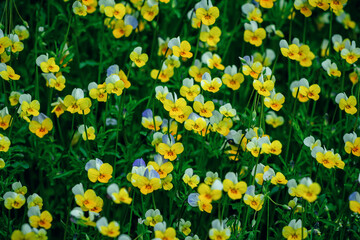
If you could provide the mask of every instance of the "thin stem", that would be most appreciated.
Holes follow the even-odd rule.
[[[152,192],[152,200],[154,209],[158,209],[156,208],[155,199],[154,192]]]
[[[132,189],[133,193],[132,198],[131,208],[130,215],[129,226],[128,231],[129,235],[131,231],[132,219],[133,212],[135,199],[135,193],[136,193],[135,189]]]
[[[293,122],[295,119],[295,112],[297,100],[297,98],[299,91],[299,87],[296,94],[296,97],[294,98],[292,114],[291,118],[292,116],[290,127],[289,135],[287,145],[285,159],[285,161],[287,161],[290,147],[291,138],[293,126]]]
[[[155,78],[153,83],[152,90],[153,92],[155,87],[156,83],[156,82],[158,79],[162,69],[162,66],[165,60],[166,60],[166,56],[169,49],[168,46],[167,48],[164,55],[163,59],[160,65],[159,71],[156,77],[156,80]],[[152,99],[152,94],[154,93],[152,92],[149,99],[148,100],[146,107],[147,110],[148,106],[149,108],[150,102]],[[154,115],[154,112],[153,113]]]
[[[88,136],[87,130],[86,121],[84,110],[82,111],[83,113],[83,119],[84,127],[86,138],[86,144],[88,153],[88,157],[91,157],[91,155]]]
[[[202,21],[199,28],[199,31],[197,41],[195,52],[193,59],[192,65],[194,65],[198,52],[199,42],[201,33]]]

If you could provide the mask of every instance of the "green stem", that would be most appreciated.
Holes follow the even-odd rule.
[[[200,26],[197,40],[195,52],[193,59],[192,65],[194,65],[198,52],[199,43],[200,39],[201,31],[202,24],[201,22]]]
[[[330,56],[332,39],[331,40],[332,34],[332,28],[333,16],[333,12],[330,8],[330,16],[329,31],[328,45],[326,50],[325,52],[325,56]]]
[[[40,21],[36,21],[35,34],[35,47],[34,45],[35,53],[35,58],[34,62],[35,66],[35,99],[38,100],[39,100],[39,80],[38,67],[36,63],[36,60],[38,56],[38,23]],[[36,14],[38,17],[38,10]]]
[[[152,192],[152,200],[154,209],[158,209],[156,208],[155,199],[154,192]]]
[[[285,161],[287,161],[290,147],[291,138],[293,126],[293,122],[295,119],[295,112],[297,100],[298,93],[299,91],[299,87],[296,94],[296,97],[294,98],[292,114],[291,119],[292,117],[291,121],[289,134],[288,139],[288,140],[287,144],[286,149]]]
[[[47,108],[47,112],[46,115],[49,116],[50,114],[50,109],[52,101],[53,92],[53,88],[51,88],[49,89],[50,93],[49,91],[49,96]]]
[[[88,156],[90,159],[91,155],[89,141],[87,131],[86,120],[84,110],[83,113],[83,120],[85,132],[86,138],[86,145],[88,153]]]
[[[270,206],[269,202],[269,198],[268,197],[267,204],[267,224],[266,239],[268,240],[269,238],[269,224],[270,226],[269,217],[270,213],[269,212],[269,204]]]
[[[123,103],[124,103],[125,95],[126,91],[124,90],[123,94],[121,95],[120,108],[118,110],[117,122],[116,135],[115,149],[115,153],[113,167],[113,176],[115,179],[116,169],[116,156],[118,147],[119,135],[120,124],[122,121]]]
[[[152,89],[153,92],[151,93],[146,106],[146,109],[148,109],[151,101],[152,99],[152,95],[154,94],[156,82],[157,81],[162,69],[162,66],[165,60],[166,60],[166,56],[169,49],[168,46],[167,48],[164,55],[163,59],[160,65],[159,71],[156,77],[156,79],[154,79],[153,85],[151,89]],[[154,112],[153,113],[154,115]],[[154,123],[155,125],[155,122]]]
[[[357,99],[358,108],[357,109],[356,119],[353,129],[354,133],[357,126],[359,118],[359,114],[360,108],[359,109],[360,103],[359,105],[360,101],[359,103],[360,99],[360,84],[358,83]]]
[[[64,139],[62,133],[62,131],[59,119],[60,118],[56,117],[56,120],[58,128],[61,141],[63,146],[65,147],[65,144]]]
[[[130,234],[131,231],[132,219],[133,212],[135,199],[135,193],[136,193],[135,189],[132,189],[133,193],[132,198],[131,208],[130,215],[129,226],[128,230],[128,234]]]

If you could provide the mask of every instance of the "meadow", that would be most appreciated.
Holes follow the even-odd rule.
[[[359,104],[360,92],[358,60],[360,56],[358,2],[353,0],[136,0],[38,0],[2,0],[0,6],[0,239],[22,240],[71,239],[163,240],[314,239],[360,239],[360,135]]]

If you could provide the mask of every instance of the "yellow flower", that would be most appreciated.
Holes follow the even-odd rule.
[[[183,114],[183,110],[187,104],[185,99],[183,98],[179,98],[178,100],[176,93],[172,94],[167,94],[166,98],[164,101],[163,105],[166,111],[168,111],[170,116],[177,116]]]
[[[108,17],[114,17],[119,20],[123,18],[125,14],[125,7],[122,3],[118,3],[113,6],[108,6],[104,8],[105,15]]]
[[[191,233],[191,228],[190,230],[191,224],[191,222],[189,221],[185,221],[185,220],[181,218],[179,224],[179,231],[183,233],[186,237],[187,236]]]
[[[341,110],[345,110],[345,112],[352,115],[356,113],[357,111],[356,104],[357,106],[357,101],[355,97],[356,96],[351,96],[348,98],[345,93],[340,93],[336,96],[335,101],[338,105],[339,103],[339,106]]]
[[[317,183],[313,183],[311,179],[307,177],[308,178],[304,178],[301,180],[299,185],[297,185],[296,190],[299,195],[310,203],[315,201],[317,199],[317,195],[320,193],[321,189],[320,185]]]
[[[284,185],[287,184],[288,180],[287,181],[285,177],[281,172],[277,172],[275,176],[271,178],[271,183],[275,185],[280,184]]]
[[[205,67],[201,67],[201,63],[197,58],[195,61],[195,64],[189,68],[189,75],[194,78],[195,81],[197,82],[201,82],[203,74],[206,72],[210,73],[210,71],[209,69]]]
[[[29,33],[28,29],[24,26],[20,25],[16,25],[14,29],[15,34],[18,36],[19,40],[24,40],[28,38],[29,37]]]
[[[204,130],[206,130],[208,119],[206,122],[206,120],[195,113],[191,113],[186,121],[184,125],[186,130],[191,131],[193,130],[201,135]]]
[[[196,17],[202,21],[202,24],[209,26],[214,24],[216,20],[219,16],[219,9],[216,7],[211,6],[206,6],[206,10],[205,8],[198,8],[196,11]]]
[[[187,183],[192,189],[196,187],[199,183],[200,181],[200,177],[198,175],[194,175],[193,173],[193,169],[191,168],[187,168],[189,169],[186,169],[184,174],[182,178],[182,179],[186,185]]]
[[[356,46],[356,42],[354,41],[353,40],[350,46],[350,41],[346,41],[345,44],[345,48],[341,50],[341,57],[346,60],[347,63],[352,64],[356,62],[360,56],[360,48],[357,48]]]
[[[166,224],[165,222],[161,222],[159,223],[158,223],[154,226],[155,236],[156,239],[167,240],[176,240],[179,238],[176,238],[176,232],[174,228],[170,227],[166,228]]]
[[[244,82],[244,77],[242,73],[238,73],[237,67],[234,65],[230,66],[227,66],[225,69],[224,74],[222,77],[222,81],[225,85],[233,90],[238,90],[243,82]]]
[[[303,227],[303,225],[301,220],[300,218],[297,222],[295,219],[291,220],[288,226],[285,226],[282,230],[282,236],[288,240],[298,240],[305,239],[307,236],[307,229]]]
[[[206,117],[208,118],[212,116],[212,112],[214,111],[215,107],[214,103],[211,101],[204,102],[204,98],[203,95],[199,94],[194,100],[193,108],[196,112],[200,114],[200,116]]]
[[[210,92],[215,93],[219,91],[221,86],[222,86],[222,81],[217,77],[213,79],[211,79],[211,77],[209,73],[205,73],[202,78],[201,85],[201,86],[205,91],[209,91]]]
[[[226,240],[230,238],[231,234],[231,232],[230,227],[226,227],[225,221],[223,221],[219,219],[216,219],[212,221],[212,227],[209,231],[209,238],[212,240]]]
[[[88,98],[86,98],[85,99],[83,90],[78,88],[76,88],[72,90],[72,95],[67,95],[64,100],[64,105],[66,106],[66,110],[73,114],[75,113],[82,114],[88,114],[90,111],[91,104],[91,100]]]
[[[180,92],[181,96],[186,97],[187,100],[190,101],[194,101],[195,97],[199,95],[200,93],[200,86],[196,84],[194,86],[194,80],[193,78],[189,79],[190,78],[186,78],[183,80],[183,84],[181,88],[180,87]]]
[[[167,191],[171,190],[173,188],[173,184],[171,183],[173,179],[172,174],[168,174],[164,179],[161,179],[161,184],[163,189]]]
[[[145,176],[139,176],[137,180],[137,186],[140,190],[142,194],[146,195],[152,192],[161,188],[161,183],[159,175],[154,169],[148,168],[147,168],[145,172]]]
[[[360,194],[357,192],[353,192],[349,197],[349,206],[350,210],[354,212],[355,213],[356,213],[360,214]]]
[[[9,210],[13,208],[18,209],[22,207],[25,203],[26,199],[25,199],[24,195],[13,192],[7,192],[3,195],[4,203],[5,208],[9,209]]]
[[[65,87],[66,80],[64,76],[60,73],[60,72],[56,74],[56,76],[52,73],[44,73],[42,74],[46,80],[47,81],[46,83],[48,87],[54,88],[59,91],[62,91]]]
[[[21,42],[20,41],[18,35],[14,34],[9,34],[9,37],[11,41],[11,51],[14,53],[22,51],[24,48],[24,44]]]
[[[222,189],[223,187],[220,180],[216,180],[212,185],[211,187],[204,183],[201,183],[198,188],[197,190],[199,194],[199,197],[198,197],[201,202],[207,202],[212,203],[210,202],[218,200],[221,198],[222,194]]]
[[[78,132],[81,134],[84,141],[91,140],[95,140],[96,137],[95,132],[95,128],[91,126],[89,127],[88,127],[84,125],[80,125],[78,129]]]
[[[39,114],[39,115],[32,118],[32,120],[29,125],[29,130],[33,133],[40,138],[43,138],[48,132],[52,130],[53,126],[52,120],[42,113]]]
[[[272,144],[264,143],[262,145],[262,152],[266,153],[267,154],[272,154],[279,155],[281,153],[282,145],[280,141],[276,140],[271,143]]]
[[[154,170],[158,172],[161,179],[165,178],[169,173],[173,171],[174,168],[172,163],[163,158],[164,157],[158,154],[154,156],[154,160],[156,161],[149,161],[148,164],[149,165],[153,166]]]
[[[158,145],[158,149],[157,150],[159,154],[163,155],[164,158],[170,160],[170,161],[174,161],[177,157],[177,155],[181,154],[184,150],[183,144],[178,142],[176,144],[174,138],[171,134],[169,139],[168,135],[164,135],[162,139],[163,139],[163,142]]]
[[[310,17],[312,14],[312,9],[313,7],[309,4],[308,0],[295,0],[294,5],[295,9],[300,10],[301,13],[306,17]]]
[[[3,128],[1,129],[6,130],[11,124],[11,122],[10,122],[12,118],[12,116],[10,115],[7,107],[3,108],[0,112],[0,128]]]
[[[147,2],[146,2],[142,8],[141,9],[141,14],[145,20],[149,21],[150,22],[158,15],[159,11],[158,3],[150,7]]]
[[[240,199],[244,196],[243,195],[247,190],[247,184],[243,181],[238,182],[237,174],[236,174],[232,172],[228,172],[225,176],[225,180],[223,181],[224,191],[227,192],[229,197],[234,200]]]
[[[142,53],[142,49],[141,47],[137,47],[131,52],[130,57],[131,61],[135,63],[136,66],[140,68],[141,67],[145,65],[148,60],[148,55],[146,53]]]
[[[124,81],[122,81],[118,75],[113,74],[106,78],[106,79],[104,84],[101,85],[107,84],[106,85],[105,88],[107,93],[109,94],[113,93],[119,96],[123,93],[123,89],[125,88],[125,84]],[[99,99],[101,99],[105,101],[107,101],[108,96],[105,95],[108,95],[104,93],[102,88],[98,84],[98,88],[100,87],[99,91],[98,89],[100,95],[98,95]]]
[[[113,221],[109,223],[105,217],[101,217],[96,223],[96,226],[102,235],[114,238],[120,235],[120,227],[118,223],[114,221]]]
[[[32,231],[32,229],[29,224],[23,224],[21,228],[21,232],[20,230],[14,230],[11,236],[11,240],[24,240],[22,239],[29,240],[34,240],[38,239],[36,233]]]
[[[98,181],[102,183],[107,183],[112,177],[113,168],[110,164],[106,163],[103,163],[100,159],[96,158],[95,160],[91,160],[86,163],[85,170],[87,171],[89,180],[94,183]]]
[[[251,3],[247,3],[243,5],[242,4],[241,10],[242,8],[242,11],[246,16],[249,21],[255,21],[259,23],[263,23],[262,14],[259,8],[255,7],[255,5]]]
[[[178,57],[177,57],[173,55],[169,56],[168,55],[167,59],[166,59],[164,64],[170,69],[179,68],[181,64]]]
[[[32,207],[28,210],[29,222],[32,227],[36,228],[41,227],[45,229],[49,229],[51,227],[51,223],[53,219],[51,214],[47,211],[44,211],[40,213],[40,209],[39,206],[36,206]]]
[[[35,193],[31,195],[27,198],[27,203],[29,210],[31,207],[38,206],[41,211],[43,204],[43,199],[37,194]]]
[[[18,80],[20,79],[20,75],[16,74],[12,67],[4,64],[3,62],[1,65],[0,63],[0,75],[3,79],[8,81],[11,80]]]
[[[159,70],[155,69],[152,70],[150,74],[153,79],[156,79],[161,81],[162,82],[168,82],[170,79],[174,74],[174,73],[173,69],[169,68],[164,65],[166,68],[163,67],[159,74]]]
[[[329,0],[309,0],[309,4],[313,7],[318,7],[325,11],[328,10],[329,6]]]
[[[119,189],[118,185],[116,183],[112,183],[114,184],[109,185],[107,189],[107,193],[116,204],[124,203],[129,205],[132,201],[132,198],[129,197],[129,195],[128,191],[124,188]]]
[[[20,113],[21,118],[22,117],[29,122],[30,122],[29,118],[28,117],[32,115],[33,116],[37,116],[39,115],[40,105],[39,101],[35,100],[31,101],[31,95],[29,94],[22,94],[19,98],[19,103],[21,104],[19,108],[18,113]]]
[[[165,55],[166,52],[166,54],[165,58],[166,57],[170,56],[172,54],[172,50],[169,48],[168,47],[169,38],[168,38],[165,40],[160,37],[158,37],[158,42],[159,46],[158,55],[160,56]]]
[[[266,8],[268,9],[273,7],[274,6],[274,2],[277,0],[257,0],[255,1],[259,2],[261,7]]]
[[[191,50],[191,46],[189,42],[185,40],[180,43],[180,46],[175,45],[175,46],[172,47],[173,55],[177,57],[181,57],[180,56],[184,58],[190,58],[194,55],[189,51]]]
[[[275,93],[275,92],[273,89],[270,93],[270,96],[266,97],[265,97],[264,101],[264,105],[268,108],[270,108],[276,111],[278,111],[282,108],[284,101],[285,103],[285,98],[283,94],[279,93]]]
[[[220,28],[216,27],[212,27],[211,30],[208,30],[208,27],[205,26],[207,31],[202,31],[200,34],[200,40],[207,43],[210,46],[216,46],[216,45],[220,40],[221,32]]]
[[[261,210],[264,203],[264,196],[263,194],[259,194],[255,195],[255,189],[254,185],[250,185],[252,186],[249,186],[245,194],[244,199],[245,204],[249,205],[250,207],[256,211],[260,211]]]
[[[106,102],[108,98],[107,91],[106,83],[100,84],[94,83],[96,82],[92,82],[88,84],[89,95],[92,99],[96,99],[100,102]],[[113,90],[112,88],[111,90]]]
[[[354,84],[358,83],[359,79],[359,76],[358,71],[353,71],[355,72],[351,72],[349,75],[349,78],[353,85],[356,85]]]
[[[317,101],[319,98],[319,94],[321,90],[321,89],[318,84],[313,84],[308,88],[304,86],[300,86],[299,92],[298,94],[298,98],[301,102],[305,102],[309,100],[307,99],[312,99],[315,101]]]
[[[54,73],[58,72],[60,70],[59,66],[55,63],[55,58],[51,57],[53,58],[50,58],[46,61],[41,62],[40,65],[41,70],[45,73],[51,72]]]
[[[205,52],[202,56],[202,62],[207,64],[207,66],[211,69],[215,68],[214,67],[219,70],[224,70],[225,68],[225,67],[222,63],[221,65],[222,60],[219,55],[215,54],[213,54],[210,52]]]
[[[3,32],[0,28],[0,54],[3,54],[4,53],[6,48],[10,47],[12,43],[9,37],[3,35],[5,34]]]
[[[124,21],[125,20],[117,20],[115,24],[115,26],[112,32],[114,37],[118,39],[119,38],[124,37],[122,36],[128,37],[131,33],[133,29],[134,28],[130,25],[126,25]]]
[[[356,156],[360,156],[360,137],[357,137],[357,135],[354,131],[353,133],[347,134],[344,135],[343,139],[345,144],[344,148],[346,152],[346,153],[351,154],[351,153]]]
[[[153,113],[152,113],[151,109],[146,109],[142,114],[142,126],[150,130],[156,130],[156,131],[160,130],[160,126],[161,126],[163,121],[160,116],[157,116],[153,117]],[[155,122],[154,124],[154,120],[155,118]]]
[[[245,57],[244,60],[242,67],[242,71],[245,76],[251,75],[250,76],[254,79],[258,79],[259,76],[263,69],[263,65],[260,62],[256,61],[254,62],[248,58],[245,61]],[[248,60],[250,61],[247,61]]]
[[[52,111],[51,112],[51,113],[55,113],[58,119],[63,113],[64,113],[67,108],[66,107],[64,104],[63,100],[59,97],[57,101],[53,103],[51,103],[51,107],[52,106],[54,107]]]
[[[11,143],[8,137],[4,136],[5,135],[0,134],[0,152],[7,152],[9,149]]]
[[[294,38],[291,45],[288,45],[287,41],[283,39],[282,39],[279,44],[280,44],[280,48],[281,52],[284,57],[287,57],[293,60],[299,60],[299,53],[300,49],[299,47],[300,43],[298,39],[296,38]]]
[[[76,185],[72,188],[72,191],[75,196],[75,200],[78,206],[84,211],[89,211],[98,212],[102,211],[103,201],[100,197],[96,196],[95,190],[89,189],[84,192],[83,186],[81,183]]]
[[[270,90],[271,92],[274,88],[274,82],[271,80],[266,80],[264,83],[263,76],[262,74],[259,79],[253,81],[253,85],[254,89],[258,92],[258,94],[266,97],[271,95]]]
[[[81,16],[86,16],[87,14],[87,6],[79,1],[75,1],[72,6],[72,7],[74,14]]]
[[[191,107],[189,106],[185,106],[183,109],[183,114],[182,114],[175,116],[169,116],[173,118],[177,121],[177,122],[182,123],[188,119],[190,115],[193,111]]]
[[[330,151],[326,151],[325,153],[321,152],[317,152],[316,155],[316,160],[325,167],[330,169],[331,168],[335,167],[335,157],[334,153]]]
[[[158,223],[163,221],[163,218],[159,210],[158,209],[152,210],[154,209],[150,209],[146,211],[145,216],[144,224],[147,226],[151,226],[153,227]]]
[[[253,21],[251,21],[249,25],[249,23],[245,23],[244,41],[249,43],[257,47],[259,47],[261,44],[262,46],[262,41],[264,40],[266,36],[266,32],[264,28],[258,28],[257,22]]]
[[[284,121],[284,118],[281,116],[278,117],[275,112],[271,111],[270,110],[266,116],[266,119],[265,120],[267,124],[272,125],[273,128],[275,128],[279,126],[283,125]]]
[[[0,169],[3,169],[6,165],[5,161],[1,158],[0,159]]]
[[[14,106],[18,104],[19,103],[19,99],[21,95],[21,93],[20,92],[12,91],[10,94],[9,99],[11,106]]]

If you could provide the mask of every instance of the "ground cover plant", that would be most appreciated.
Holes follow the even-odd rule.
[[[5,0],[0,3],[1,16],[0,37],[0,211],[0,239],[119,239],[193,240],[202,239],[222,240],[233,239],[360,239],[360,173],[359,166],[360,146],[359,125],[360,69],[356,66],[360,55],[357,1],[337,0],[186,0],[78,0],[49,0],[45,1]]]

